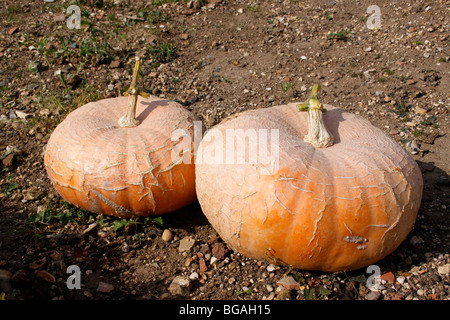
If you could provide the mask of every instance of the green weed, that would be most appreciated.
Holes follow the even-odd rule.
[[[281,88],[283,92],[287,92],[289,89],[293,89],[295,85],[295,83],[286,82],[282,82],[284,83],[281,83]]]
[[[40,224],[48,224],[51,222],[57,222],[63,224],[71,223],[75,223],[84,224],[90,215],[89,213],[81,209],[77,208],[65,201],[61,201],[60,203],[56,204],[46,204],[46,208],[43,210],[41,210],[37,213],[29,216],[25,221],[28,224],[36,226]]]
[[[251,293],[254,291],[252,289],[242,290],[236,289],[238,290],[235,290],[236,295],[238,295],[238,296],[242,294]]]
[[[388,75],[393,75],[394,73],[395,72],[387,68],[383,69],[383,71]]]
[[[7,185],[4,191],[4,194],[6,197],[11,195],[13,190],[18,188],[18,184],[16,183],[12,183],[8,185]]]
[[[401,101],[397,103],[395,109],[389,109],[389,111],[393,112],[401,117],[405,117],[406,116],[408,111],[410,111],[411,107],[411,105],[408,105],[404,102],[406,101],[401,100]]]
[[[159,63],[166,63],[170,62],[176,58],[177,54],[175,46],[173,44],[165,42],[158,46],[151,46],[147,47],[147,49],[150,54],[155,61]]]
[[[132,226],[136,227],[139,225],[146,225],[155,223],[161,226],[163,225],[163,221],[161,216],[154,218],[149,217],[141,218],[140,218],[118,219],[114,221],[113,226],[113,230],[116,232],[122,228],[126,228]]]
[[[150,23],[155,24],[163,22],[167,22],[171,20],[167,17],[163,16],[162,11],[158,9],[156,10],[151,11],[147,19]]]
[[[330,32],[328,35],[327,39],[330,40],[342,40],[344,41],[348,39],[348,35],[350,32],[346,30],[341,30],[343,31],[334,32]]]
[[[189,1],[190,0],[154,0],[150,3],[155,6],[160,6],[167,3],[177,3],[181,2],[185,3]],[[207,1],[205,0],[200,1],[200,3],[201,5]]]
[[[439,125],[437,123],[437,119],[436,115],[432,115],[425,120],[421,122],[421,125],[432,126],[435,128],[439,128]]]
[[[326,297],[330,295],[331,293],[329,290],[324,287],[319,287],[321,288],[310,288],[305,290],[304,292],[304,296],[306,300],[322,300]]]

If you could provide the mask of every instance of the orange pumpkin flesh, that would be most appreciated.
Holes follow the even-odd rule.
[[[172,156],[173,150],[181,141],[172,141],[172,132],[177,129],[185,130],[193,136],[193,115],[177,103],[150,96],[143,98],[136,95],[130,98],[122,97],[107,99],[89,103],[70,113],[63,122],[58,125],[47,144],[44,161],[49,178],[60,195],[69,202],[91,212],[121,217],[160,215],[174,211],[196,200],[195,185],[195,171],[193,161],[193,141],[191,147],[192,152],[184,154],[184,158]],[[118,124],[118,120],[129,111],[131,98],[135,99],[135,114],[139,124],[134,127],[123,127]]]
[[[324,148],[316,148],[302,140],[308,133],[308,115],[298,111],[294,104],[249,111],[234,116],[213,128],[226,136],[227,129],[256,129],[279,130],[279,145],[278,170],[269,174],[261,174],[262,164],[251,164],[196,163],[196,184],[198,200],[206,217],[224,240],[233,248],[244,255],[257,259],[267,259],[271,262],[287,264],[300,269],[331,271],[353,270],[372,264],[394,251],[406,237],[413,227],[421,201],[423,184],[420,170],[415,162],[399,145],[383,132],[362,118],[341,109],[326,105],[327,112],[323,114],[323,122],[334,138],[334,145]],[[210,139],[211,132],[205,135],[199,147],[197,157],[206,149],[214,149],[217,140]],[[224,155],[234,148],[223,143]]]

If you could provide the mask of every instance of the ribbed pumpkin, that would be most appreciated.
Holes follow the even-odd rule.
[[[372,264],[394,251],[407,236],[413,227],[421,201],[423,185],[422,176],[418,165],[393,139],[361,117],[330,105],[322,105],[316,97],[320,87],[316,85],[310,98],[303,104],[290,104],[248,111],[230,117],[206,133],[198,149],[196,168],[196,186],[198,199],[205,215],[220,235],[232,248],[249,257],[290,265],[295,268],[312,270],[335,271],[353,270]],[[223,160],[239,148],[237,140],[229,139],[229,134],[237,130],[246,136],[245,161],[240,163],[223,162],[218,155],[223,154]],[[261,147],[268,152],[267,158],[272,158],[272,167],[268,161],[252,163],[250,159],[256,150],[260,155]],[[261,128],[269,131],[257,139],[249,131],[260,132]],[[278,130],[278,135],[270,135],[271,130]]]
[[[44,161],[48,176],[56,189],[63,198],[74,205],[95,213],[123,217],[160,215],[174,211],[196,200],[195,187],[195,172],[193,160],[193,140],[189,146],[180,145],[187,140],[180,140],[173,133],[179,129],[193,136],[194,115],[177,103],[165,100],[140,92],[136,86],[140,63],[139,59],[136,63],[132,84],[124,97],[111,98],[89,103],[73,111],[57,127],[52,134],[46,147]]]

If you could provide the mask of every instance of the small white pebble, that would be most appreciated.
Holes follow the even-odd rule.
[[[189,277],[191,280],[195,280],[199,278],[199,274],[197,272],[193,272]]]

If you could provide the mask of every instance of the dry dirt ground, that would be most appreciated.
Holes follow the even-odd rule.
[[[450,298],[450,213],[449,60],[449,0],[399,1],[272,1],[129,1],[125,0],[83,1],[1,1],[0,5],[0,114],[0,297],[7,300],[22,299],[205,299],[299,299],[441,300]],[[396,251],[378,263],[382,276],[382,287],[377,291],[370,291],[365,281],[371,275],[364,269],[351,272],[329,273],[296,270],[246,258],[228,248],[209,224],[197,203],[159,219],[122,220],[94,216],[63,202],[48,180],[43,164],[43,150],[54,128],[72,110],[88,102],[121,94],[129,86],[135,55],[143,60],[142,84],[145,90],[161,97],[178,101],[195,113],[208,129],[230,115],[247,109],[262,108],[306,99],[313,84],[320,83],[323,89],[322,101],[361,115],[389,134],[411,154],[421,167],[425,183],[422,203],[414,230]],[[69,289],[66,282],[70,264],[81,269],[81,289]],[[81,10],[81,29],[68,29],[69,4],[78,5]],[[370,5],[379,5],[381,27],[370,31],[366,26],[374,18],[367,10]],[[177,292],[169,289],[176,276],[187,277],[190,286]],[[293,290],[276,284],[285,276],[291,276],[299,284]],[[173,234],[167,240],[161,236],[167,228]],[[180,253],[180,245],[189,245]],[[190,246],[186,238],[194,239]]]

